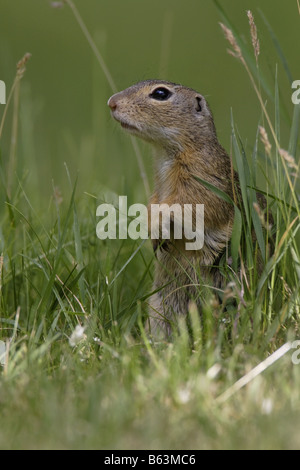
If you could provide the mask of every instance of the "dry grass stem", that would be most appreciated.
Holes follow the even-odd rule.
[[[251,370],[219,396],[217,398],[217,403],[223,403],[239,390],[249,383],[256,377],[282,357],[289,351],[290,351],[292,347],[292,343],[287,342],[267,358]]]
[[[109,69],[89,31],[82,18],[78,10],[72,0],[64,0],[64,3],[68,5],[71,9],[77,22],[80,27],[90,46],[105,76],[110,86],[113,93],[117,93],[117,87],[115,84]],[[145,190],[147,197],[149,197],[150,193],[149,185],[143,161],[139,151],[138,145],[132,137],[132,142],[138,163],[141,175],[142,180],[144,184]]]
[[[20,90],[20,86],[21,80],[26,70],[26,65],[28,61],[31,57],[31,53],[26,53],[18,63],[16,67],[17,69],[15,80],[12,88],[14,97],[13,112],[12,126],[11,141],[10,151],[7,174],[7,193],[9,197],[11,197],[11,193],[14,171],[15,173],[16,161],[17,137],[18,133],[19,112]]]

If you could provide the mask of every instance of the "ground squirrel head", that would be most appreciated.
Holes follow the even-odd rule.
[[[108,104],[115,119],[120,122],[122,127],[133,134],[175,153],[191,148],[201,148],[201,144],[205,143],[209,140],[216,140],[216,133],[213,118],[205,98],[195,90],[168,81],[152,80],[146,80],[138,83],[114,95],[109,99]]]

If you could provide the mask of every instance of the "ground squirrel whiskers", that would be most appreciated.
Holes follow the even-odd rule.
[[[156,80],[146,80],[138,83],[112,96],[108,101],[113,117],[130,133],[152,143],[156,150],[155,169],[155,188],[149,204],[193,204],[193,211],[196,204],[204,204],[204,245],[201,250],[185,251],[183,240],[173,239],[159,243],[153,241],[157,259],[155,270],[154,290],[160,289],[150,298],[150,331],[155,334],[161,331],[169,335],[172,322],[177,315],[186,315],[191,298],[200,304],[198,284],[211,280],[216,287],[222,286],[222,276],[218,267],[218,263],[230,240],[234,216],[233,206],[223,200],[196,180],[197,176],[217,187],[234,199],[231,162],[229,156],[218,141],[213,118],[205,98],[195,90],[171,82]],[[160,224],[161,218],[156,223]]]

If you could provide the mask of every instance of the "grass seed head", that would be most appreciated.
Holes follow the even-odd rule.
[[[225,37],[230,44],[232,48],[232,51],[230,48],[228,51],[230,54],[239,59],[242,59],[242,53],[240,48],[232,31],[222,23],[221,22],[219,23],[224,33]]]
[[[257,64],[258,62],[258,57],[260,53],[260,45],[259,40],[257,34],[257,30],[253,15],[251,11],[249,10],[248,9],[247,14],[249,20],[250,30],[253,48],[256,61]]]

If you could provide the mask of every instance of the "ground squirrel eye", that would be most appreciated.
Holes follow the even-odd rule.
[[[169,99],[172,94],[168,89],[163,87],[158,87],[160,88],[155,89],[149,96],[154,99],[161,101],[163,101]]]
[[[197,104],[196,105],[196,110],[197,112],[201,112],[202,110],[201,101],[201,97],[196,97]]]

